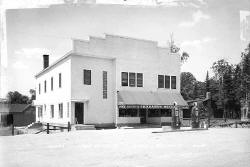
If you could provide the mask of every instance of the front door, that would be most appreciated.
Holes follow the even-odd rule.
[[[84,124],[84,104],[82,103],[75,103],[75,122],[78,124]]]
[[[146,122],[146,109],[140,109],[139,112],[140,118],[140,122],[141,124],[145,124]]]

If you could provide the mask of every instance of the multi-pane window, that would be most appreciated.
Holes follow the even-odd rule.
[[[103,99],[107,99],[107,71],[103,71]]]
[[[59,111],[59,118],[63,118],[63,103],[61,103],[58,105]]]
[[[51,77],[51,91],[53,91],[53,77]]]
[[[38,117],[40,118],[44,117],[43,116],[42,106],[41,106],[39,107],[38,108]]]
[[[143,87],[143,74],[141,73],[137,73],[137,87]]]
[[[41,84],[39,82],[39,94],[41,94]]]
[[[84,74],[83,78],[84,76],[84,84],[87,85],[91,85],[91,70],[87,70],[85,68],[83,72]]]
[[[122,72],[121,75],[121,82],[122,80],[121,85],[123,86],[127,86],[129,85],[131,87],[135,87],[135,86],[139,87],[143,87],[143,75],[142,73],[126,72]]]
[[[171,89],[176,89],[176,76],[171,76]]]
[[[67,117],[69,117],[69,112],[70,110],[69,109],[70,105],[69,107],[69,102],[67,102]]]
[[[46,89],[47,85],[46,83],[47,83],[45,79],[44,84],[44,93],[46,93]]]
[[[171,117],[171,109],[160,109],[161,115],[161,117]]]
[[[164,75],[158,75],[158,88],[164,88]]]
[[[119,109],[119,117],[137,117],[138,115],[138,110],[136,109]]]
[[[62,84],[62,75],[63,74],[59,73],[59,88],[61,88]]]
[[[51,105],[50,108],[50,117],[53,118],[54,118],[54,105]]]
[[[131,87],[135,87],[135,73],[129,73],[129,86]]]
[[[122,76],[121,74],[122,80],[122,86],[128,86],[128,72],[122,72]]]
[[[165,88],[168,88],[169,90],[170,86],[170,76],[166,75],[165,76]]]

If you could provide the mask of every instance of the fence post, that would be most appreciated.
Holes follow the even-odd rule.
[[[238,124],[237,126],[237,122],[235,122],[235,126],[237,129]]]
[[[12,131],[12,136],[14,136],[14,125],[13,123],[11,127]]]
[[[69,121],[68,123],[68,133],[71,129],[71,127],[69,126],[71,126]]]
[[[47,134],[49,134],[49,123],[47,123]]]

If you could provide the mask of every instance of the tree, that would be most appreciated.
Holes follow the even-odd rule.
[[[182,72],[181,75],[181,93],[183,97],[185,100],[189,100],[193,99],[193,93],[194,85],[196,81],[196,79],[193,75],[192,73],[188,72]]]
[[[228,62],[223,59],[219,60],[213,63],[212,69],[215,74],[215,79],[219,81],[219,94],[218,94],[219,96],[218,103],[216,104],[224,106],[223,107],[223,116],[225,119],[226,114],[225,103],[225,94],[224,90],[225,92],[224,85],[225,87],[224,80],[225,76],[228,71],[231,67],[231,66]]]
[[[250,44],[249,42],[247,49],[246,47],[245,52],[242,53],[242,59],[241,63],[242,67],[242,88],[245,93],[245,97],[246,99],[249,98],[250,90]]]
[[[31,95],[31,99],[30,97],[31,103],[33,99],[34,101],[36,98],[36,91],[34,89],[30,89],[29,92]]]
[[[8,92],[7,97],[7,99],[8,103],[13,104],[29,104],[30,102],[29,97],[25,95],[20,94],[18,91],[10,92],[12,91]]]

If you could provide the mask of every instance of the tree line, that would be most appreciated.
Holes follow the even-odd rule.
[[[206,92],[211,92],[212,105],[212,109],[215,117],[232,118],[240,118],[240,113],[241,103],[245,102],[247,98],[250,99],[250,44],[248,44],[247,48],[242,52],[241,57],[241,61],[237,64],[231,64],[224,59],[219,60],[213,63],[211,68],[214,74],[211,78],[207,72],[206,80],[203,82],[196,80],[192,73],[188,72],[181,72],[181,93],[185,100],[193,100],[199,98],[204,98]]]

